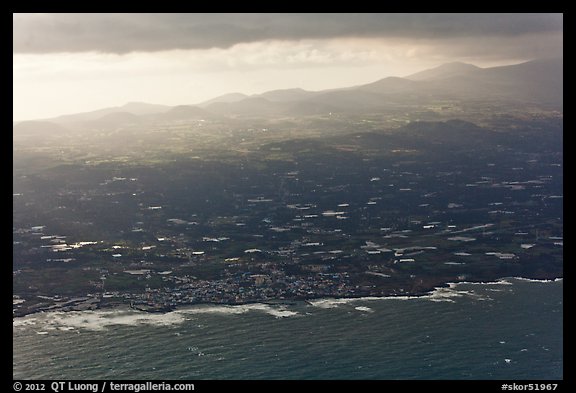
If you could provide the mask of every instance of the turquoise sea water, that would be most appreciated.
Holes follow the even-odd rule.
[[[165,314],[149,314],[127,309],[107,309],[88,312],[46,313],[15,319],[13,323],[13,379],[372,379],[563,379],[563,281],[541,282],[507,278],[495,283],[453,285],[422,298],[370,299],[326,299],[289,305],[193,306]]]

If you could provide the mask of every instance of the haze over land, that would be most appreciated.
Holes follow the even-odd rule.
[[[366,84],[389,76],[402,77],[449,62],[459,61],[483,67],[512,64],[533,60],[562,57],[562,14],[15,14],[14,18],[13,99],[13,120],[41,119],[140,101],[173,106],[197,104],[226,93],[237,92],[251,95],[277,89],[298,88],[313,91]]]
[[[130,126],[152,126],[167,123],[201,120],[233,121],[238,119],[253,118],[324,116],[338,116],[376,113],[398,119],[416,109],[419,115],[411,120],[430,120],[455,117],[462,104],[473,103],[497,109],[502,102],[516,110],[527,108],[562,112],[563,99],[563,62],[561,58],[530,61],[516,65],[485,68],[458,62],[449,63],[402,78],[387,77],[365,85],[319,91],[309,91],[297,88],[276,90],[250,96],[240,93],[230,93],[213,98],[197,105],[184,105],[172,106],[134,102],[125,105],[38,121],[17,122],[15,129],[15,138],[32,133],[47,136],[77,129],[83,130],[98,129],[112,130]],[[471,115],[464,112],[461,117]],[[423,107],[433,110],[422,111]]]

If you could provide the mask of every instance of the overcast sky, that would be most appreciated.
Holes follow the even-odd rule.
[[[125,104],[131,100],[172,105],[193,104],[230,92],[253,94],[275,89],[297,87],[312,90],[349,86],[371,82],[389,76],[404,76],[451,61],[461,61],[483,66],[510,64],[545,57],[561,57],[563,48],[563,14],[14,14],[13,22],[13,120],[43,118]]]

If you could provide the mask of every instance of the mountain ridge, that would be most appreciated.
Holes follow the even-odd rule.
[[[445,63],[439,66],[412,74],[403,78],[409,80],[418,81],[447,78],[451,76],[459,75],[478,70],[483,68],[471,64],[460,62],[452,62],[448,63]]]
[[[504,100],[517,103],[534,103],[562,108],[563,80],[563,59],[539,59],[512,65],[484,68],[461,62],[448,63],[404,77],[388,77],[366,84],[342,88],[313,91],[297,88],[271,90],[260,94],[248,95],[241,93],[228,93],[194,105],[183,105],[173,106],[133,102],[117,107],[110,107],[88,112],[66,115],[40,120],[61,125],[86,124],[106,116],[108,127],[121,126],[131,119],[138,123],[130,114],[139,117],[161,121],[191,120],[204,118],[215,119],[224,116],[296,116],[322,114],[331,112],[354,113],[385,110],[390,104],[423,103],[438,100]],[[124,115],[109,116],[122,111]],[[113,124],[116,117],[118,124]]]

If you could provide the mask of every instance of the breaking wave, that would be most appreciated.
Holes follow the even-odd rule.
[[[282,318],[294,316],[299,314],[298,312],[287,310],[285,305],[273,306],[260,303],[253,303],[255,304],[237,305],[200,306],[194,306],[177,310],[175,313],[186,314],[204,314],[208,313],[219,314],[243,314],[252,311],[264,312],[277,318]]]

